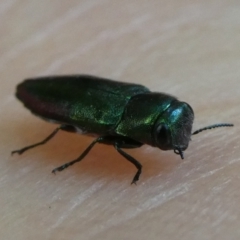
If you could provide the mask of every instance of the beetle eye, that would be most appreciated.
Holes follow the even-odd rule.
[[[158,137],[164,141],[168,140],[167,139],[167,126],[165,125],[159,125],[157,129]]]
[[[157,142],[160,148],[160,145],[162,149],[164,149],[168,148],[168,147],[170,143],[169,130],[168,126],[165,124],[160,124],[157,128]]]

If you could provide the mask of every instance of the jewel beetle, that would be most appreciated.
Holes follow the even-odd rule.
[[[97,137],[83,152],[79,157],[56,168],[52,172],[61,171],[77,162],[79,162],[86,156],[96,143],[112,145],[122,156],[136,167],[137,171],[133,178],[132,183],[136,183],[138,181],[142,171],[142,165],[135,159],[123,150],[125,148],[137,148],[145,144],[157,147],[162,150],[172,150],[183,159],[184,157],[183,152],[187,149],[191,136],[205,130],[218,127],[228,127],[234,125],[227,123],[214,124],[198,130],[192,133],[192,126],[194,118],[194,113],[189,104],[180,101],[176,98],[170,95],[164,93],[152,92],[144,86],[136,84],[115,81],[98,77],[86,75],[70,75],[68,76],[54,76],[33,78],[25,80],[17,86],[16,97],[34,114],[48,121],[60,124],[46,139],[37,143],[12,152],[12,154],[16,153],[21,154],[27,150],[44,144],[54,137],[59,130],[97,135]]]

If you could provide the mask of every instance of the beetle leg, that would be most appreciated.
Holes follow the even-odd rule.
[[[117,151],[126,159],[134,165],[135,165],[135,166],[138,170],[133,179],[131,183],[132,184],[136,184],[137,180],[138,181],[142,171],[142,166],[138,161],[128,154],[121,149],[118,143],[119,142],[115,142],[114,146]]]
[[[46,143],[51,139],[57,134],[59,130],[63,130],[65,129],[65,125],[61,125],[61,126],[57,128],[47,137],[42,141],[32,145],[24,147],[24,148],[17,150],[12,151],[11,153],[12,155],[16,153],[18,153],[20,155],[29,149],[36,147],[40,145],[42,145]]]
[[[102,136],[103,137],[99,137],[92,142],[84,151],[78,158],[74,160],[64,164],[59,167],[56,168],[52,170],[52,173],[54,173],[58,171],[61,171],[70,166],[76,163],[81,161],[90,151],[94,146],[97,143],[103,143],[106,137]]]
[[[84,151],[78,158],[74,160],[64,164],[52,170],[52,173],[56,173],[57,171],[61,171],[76,163],[81,161],[90,151],[94,146],[97,143],[109,144],[113,144],[116,150],[126,159],[130,162],[135,165],[135,166],[138,170],[134,177],[132,181],[132,183],[136,184],[136,183],[139,179],[139,175],[140,177],[142,169],[142,165],[135,159],[121,149],[120,147],[125,147],[132,148],[139,147],[143,144],[130,140],[128,141],[125,137],[123,142],[123,138],[119,137],[107,136],[101,136],[94,140]]]

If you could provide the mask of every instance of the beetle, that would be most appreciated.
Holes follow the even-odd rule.
[[[53,173],[60,171],[80,161],[86,156],[96,143],[108,144],[113,146],[120,154],[137,168],[137,171],[133,178],[132,183],[136,183],[138,181],[142,171],[142,165],[135,159],[123,150],[123,148],[137,148],[145,144],[157,147],[162,150],[172,150],[183,159],[184,157],[183,152],[187,149],[191,136],[208,129],[219,127],[226,127],[233,126],[233,124],[225,123],[216,124],[202,128],[192,133],[192,126],[194,118],[194,113],[189,104],[180,101],[176,98],[170,95],[164,93],[152,92],[144,86],[137,84],[121,82],[89,75],[67,75],[65,76],[50,76],[28,79],[24,81],[17,86],[16,97],[34,114],[48,121],[60,124],[46,139],[37,143],[12,152],[12,154],[16,153],[21,154],[27,150],[44,144],[56,135],[59,130],[97,135],[97,137],[85,150],[77,159],[66,163],[59,167],[53,169]]]

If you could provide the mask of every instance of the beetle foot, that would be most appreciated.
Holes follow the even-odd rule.
[[[56,168],[52,170],[52,173],[56,174],[57,171],[62,171],[67,167],[64,165],[61,166]]]
[[[134,177],[131,183],[132,184],[138,185],[137,184],[137,180],[138,182],[140,173],[138,171],[137,173]]]
[[[10,155],[14,155],[16,153],[20,155],[25,151],[25,148],[19,150],[15,150],[10,153],[12,154]]]

